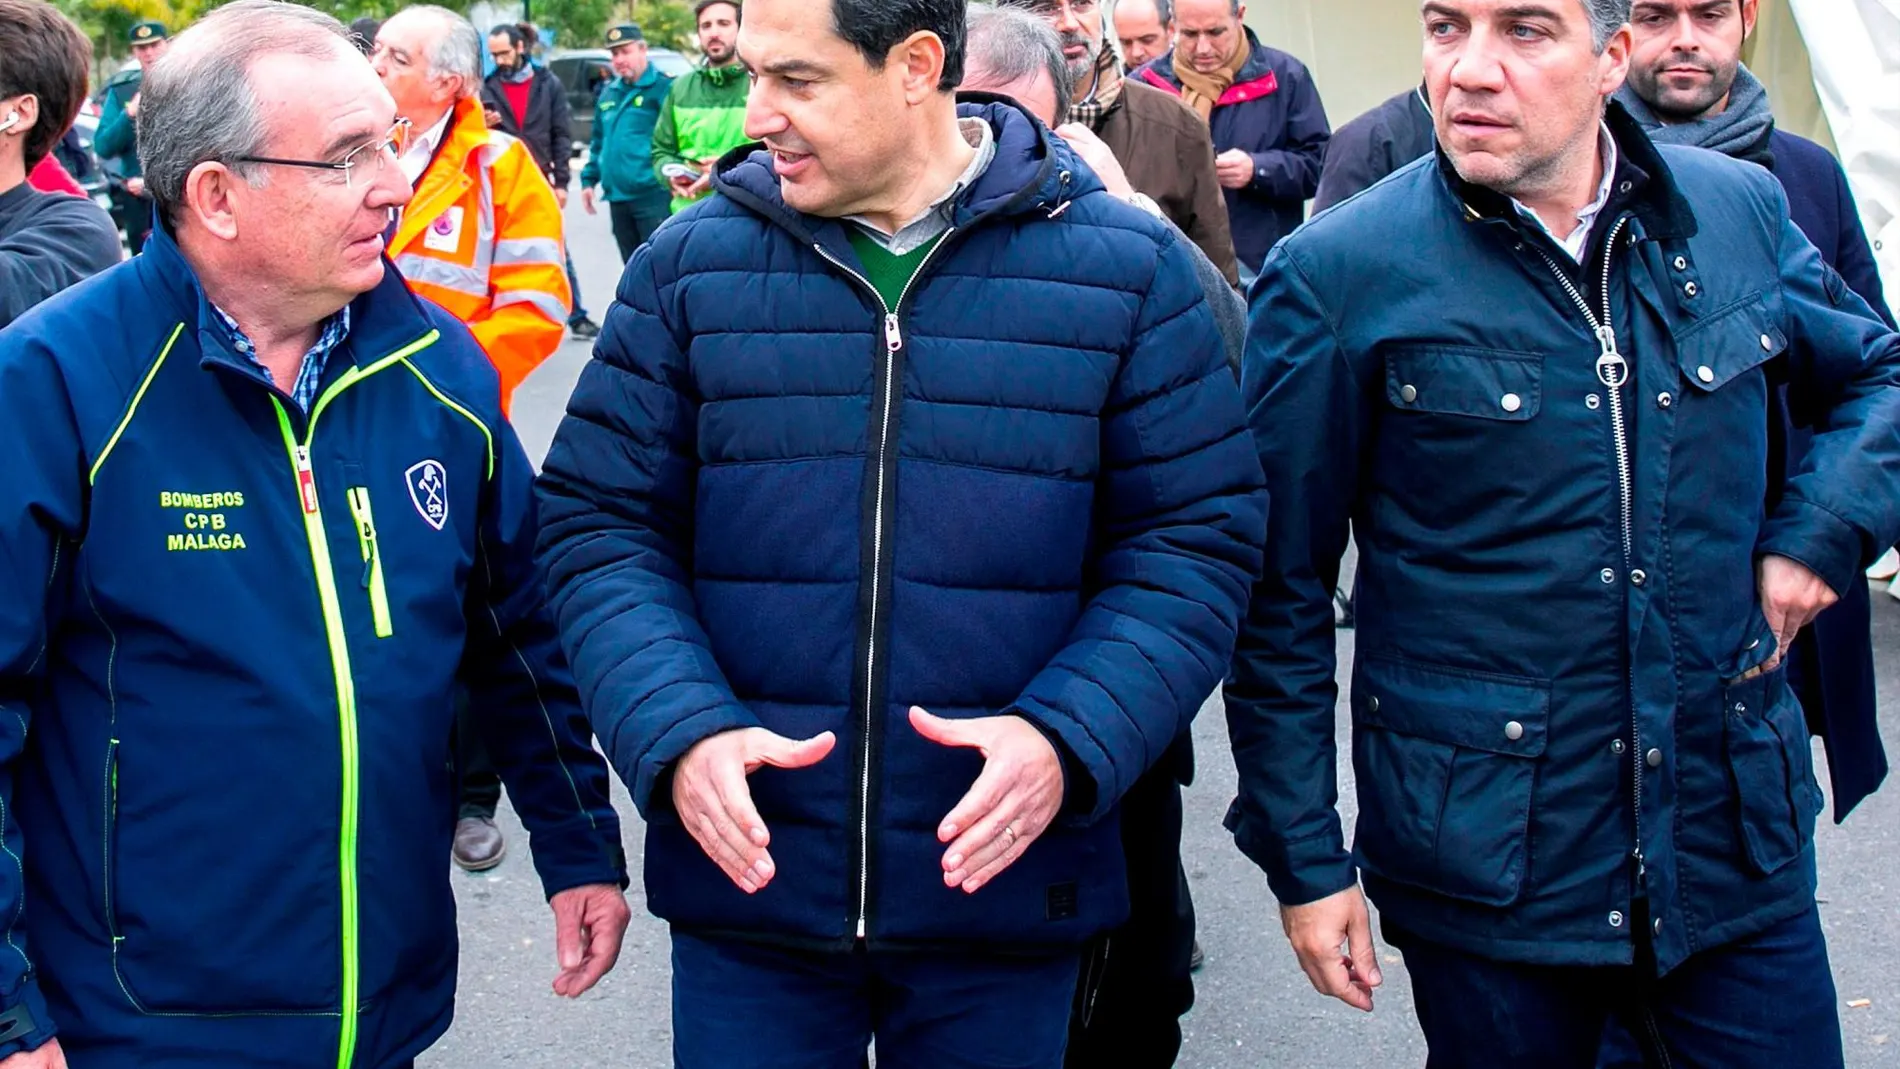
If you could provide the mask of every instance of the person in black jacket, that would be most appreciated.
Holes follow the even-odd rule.
[[[487,43],[496,68],[483,83],[482,103],[489,125],[521,140],[529,149],[548,180],[562,209],[566,207],[573,149],[570,108],[561,79],[551,71],[530,61],[532,41],[520,25],[509,23],[494,27]],[[592,339],[600,332],[585,310],[570,254],[568,260],[568,273],[574,306],[567,325],[577,338]]]
[[[90,45],[73,23],[41,0],[0,0],[0,329],[34,305],[120,260],[118,235],[106,214],[85,198],[39,192],[26,183],[27,173],[51,152],[71,123],[85,97]]]
[[[1328,146],[1312,208],[1315,215],[1371,187],[1396,170],[1432,152],[1436,142],[1432,116],[1422,88],[1416,86],[1394,96],[1336,130]]]

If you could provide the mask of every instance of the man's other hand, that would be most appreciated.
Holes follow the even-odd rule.
[[[54,1038],[35,1050],[15,1054],[0,1061],[0,1069],[68,1069],[68,1065],[58,1041]]]
[[[1743,681],[1773,672],[1781,666],[1797,634],[1824,611],[1838,601],[1838,595],[1821,579],[1802,564],[1782,556],[1766,555],[1757,564],[1758,589],[1762,611],[1777,640],[1777,649],[1769,661],[1745,674]]]
[[[1019,859],[1054,820],[1063,802],[1065,785],[1060,756],[1043,732],[1021,716],[1009,715],[967,719],[944,719],[912,706],[909,717],[914,728],[926,738],[944,746],[975,748],[986,758],[984,769],[967,793],[939,825],[938,840],[950,844],[942,860],[946,887],[959,887],[967,894],[976,892]]]
[[[1283,928],[1307,977],[1316,990],[1369,1013],[1373,1008],[1373,991],[1383,983],[1373,946],[1367,905],[1357,885],[1303,906],[1280,906]]]
[[[768,850],[770,835],[753,802],[746,776],[764,765],[787,769],[806,768],[825,758],[835,746],[836,736],[829,731],[804,741],[789,739],[762,728],[745,728],[718,733],[694,745],[676,764],[671,797],[681,821],[706,854],[748,895],[766,886],[777,872]]]
[[[551,897],[550,904],[556,920],[556,943],[559,972],[553,984],[554,993],[562,997],[577,998],[593,987],[616,963],[632,915],[624,895],[616,885],[588,885],[561,892]],[[0,1069],[10,1069],[3,1062]]]
[[[1237,149],[1230,149],[1216,156],[1216,167],[1218,183],[1225,189],[1236,190],[1246,187],[1252,180],[1254,165],[1252,157],[1244,151]]]

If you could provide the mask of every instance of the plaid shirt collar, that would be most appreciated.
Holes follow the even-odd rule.
[[[330,355],[348,336],[351,324],[351,309],[347,306],[326,321],[317,341],[305,354],[291,393],[292,399],[305,414],[309,413],[317,398]],[[253,344],[233,318],[216,306],[211,306],[232,336],[234,348],[262,373],[266,381],[273,381],[269,371],[258,358]]]

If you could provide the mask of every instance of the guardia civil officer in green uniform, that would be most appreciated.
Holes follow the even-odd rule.
[[[128,33],[128,42],[139,69],[109,81],[104,97],[102,116],[93,141],[96,154],[123,180],[115,205],[128,236],[132,254],[139,254],[149,231],[152,200],[147,194],[139,158],[136,126],[144,77],[167,50],[171,41],[165,24],[148,19],[135,24]]]
[[[655,174],[652,139],[673,81],[651,63],[644,34],[638,24],[626,23],[609,28],[605,39],[616,77],[602,86],[598,94],[588,160],[581,173],[583,203],[590,214],[596,213],[596,188],[608,205],[613,231],[623,264],[670,214],[670,193]]]

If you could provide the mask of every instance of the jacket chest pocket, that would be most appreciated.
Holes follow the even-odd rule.
[[[1547,681],[1466,671],[1380,658],[1361,662],[1353,685],[1355,767],[1361,808],[1354,848],[1363,867],[1381,877],[1465,901],[1502,907],[1518,900],[1528,865],[1528,831],[1537,763],[1546,746],[1550,698]]]
[[[1721,391],[1787,350],[1788,342],[1779,325],[1772,320],[1759,294],[1752,295],[1701,321],[1676,338],[1677,358],[1686,388],[1696,395],[1707,396]]]
[[[1468,418],[1495,423],[1523,423],[1534,419],[1541,409],[1544,359],[1540,354],[1451,346],[1422,345],[1397,348],[1387,356],[1385,391],[1389,407],[1399,412]]]

